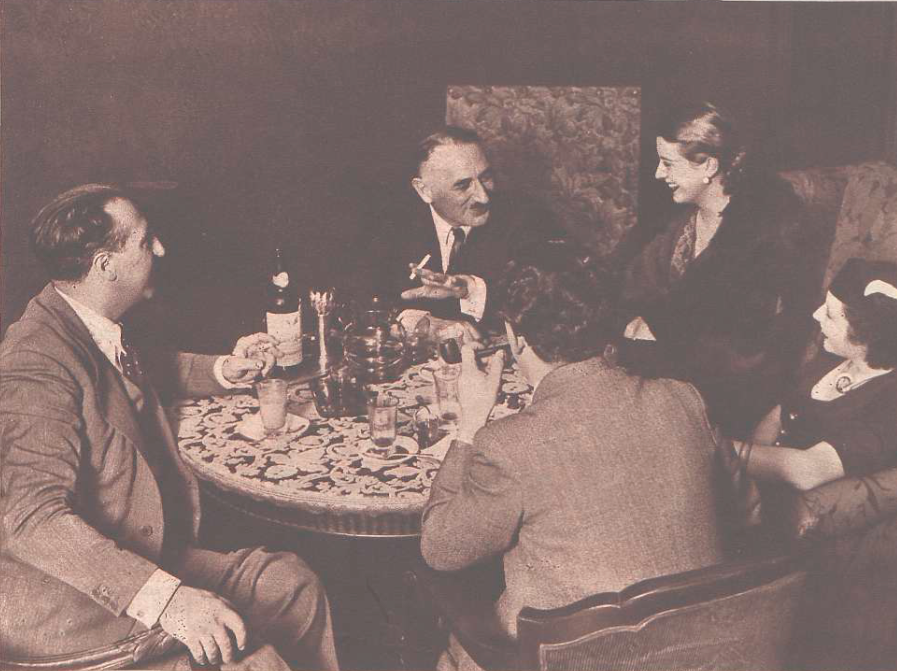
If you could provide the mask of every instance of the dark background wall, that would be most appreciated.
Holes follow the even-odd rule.
[[[366,251],[357,242],[366,227],[377,226],[377,212],[405,183],[402,161],[414,139],[442,120],[447,83],[636,84],[643,87],[643,139],[640,217],[649,228],[665,205],[669,195],[653,183],[653,127],[659,113],[674,100],[708,96],[742,112],[778,168],[843,163],[881,157],[893,120],[895,7],[889,3],[694,3],[357,1],[306,2],[250,0],[4,0],[2,7],[2,314],[4,328],[46,280],[27,250],[26,225],[37,209],[59,191],[86,181],[171,180],[180,186],[154,198],[152,208],[169,250],[161,277],[160,302],[147,318],[166,322],[162,332],[177,344],[202,349],[218,348],[259,325],[261,292],[271,248],[279,240],[293,261],[300,283],[338,286]]]

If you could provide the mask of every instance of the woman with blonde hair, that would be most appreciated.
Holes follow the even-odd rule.
[[[656,140],[658,157],[655,178],[666,183],[678,207],[670,224],[635,257],[626,270],[623,295],[630,319],[621,348],[621,362],[644,376],[671,377],[694,383],[706,399],[712,418],[728,435],[744,437],[775,402],[806,341],[811,323],[809,317],[816,293],[811,287],[812,274],[806,271],[807,254],[798,238],[803,208],[788,183],[757,167],[730,114],[710,103],[702,103],[671,114],[660,127]]]

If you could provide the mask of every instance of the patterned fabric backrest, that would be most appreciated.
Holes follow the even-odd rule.
[[[746,671],[756,669],[768,671],[785,668],[793,622],[806,575],[800,572],[787,575],[773,582],[741,593],[659,613],[633,626],[617,626],[597,631],[570,642],[541,645],[540,654],[540,671],[607,671],[730,670]]]
[[[833,244],[824,282],[826,287],[848,258],[856,257],[897,262],[897,167],[881,162],[872,162],[847,167],[848,180],[844,193]]]
[[[897,261],[897,168],[883,162],[869,162],[855,165],[784,172],[782,176],[791,183],[808,208],[808,224],[819,227],[820,235],[831,235],[832,242],[820,288],[825,288],[847,259],[854,257]]]
[[[637,219],[641,90],[637,87],[519,86],[453,86],[448,86],[446,118],[447,123],[475,130],[484,140],[503,187],[538,198],[567,232],[603,256],[610,255]]]

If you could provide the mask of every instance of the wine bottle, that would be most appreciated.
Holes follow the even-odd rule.
[[[302,303],[295,286],[291,281],[289,274],[285,269],[280,248],[276,248],[273,268],[268,287],[266,306],[266,331],[279,340],[278,348],[281,352],[272,371],[272,376],[283,377],[291,377],[296,374],[303,359],[302,332]]]

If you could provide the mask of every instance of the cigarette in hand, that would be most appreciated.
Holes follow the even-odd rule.
[[[432,256],[430,254],[426,254],[423,258],[417,265],[413,267],[409,276],[409,280],[413,280],[415,277],[423,268],[428,262]]]

